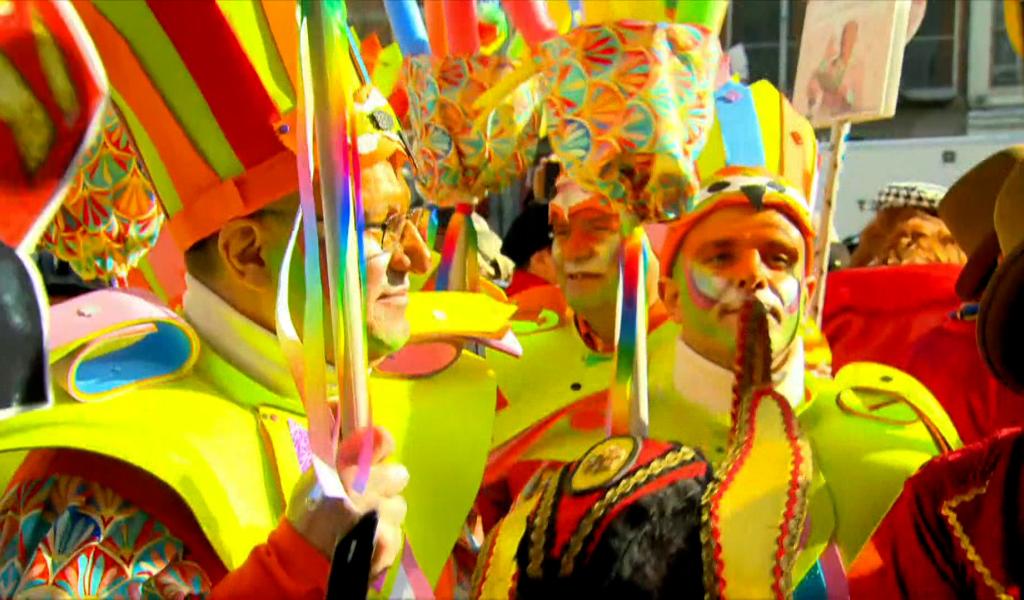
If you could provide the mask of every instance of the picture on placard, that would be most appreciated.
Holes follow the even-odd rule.
[[[910,0],[881,1],[863,0],[810,0],[807,7],[795,84],[793,104],[817,128],[826,127],[841,121],[860,122],[889,118],[895,113],[896,103],[911,6]]]

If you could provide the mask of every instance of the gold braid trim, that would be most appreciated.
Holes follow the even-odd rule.
[[[799,422],[794,415],[790,414],[792,428],[794,436],[791,440],[790,487],[794,494],[794,500],[797,508],[789,522],[782,518],[782,526],[788,533],[785,539],[781,554],[776,561],[782,573],[780,587],[784,592],[794,592],[794,583],[792,579],[793,566],[799,553],[801,540],[806,522],[809,505],[808,493],[813,476],[813,463],[812,450],[800,427]],[[799,471],[792,473],[795,461],[800,461]]]
[[[646,466],[638,470],[629,477],[621,481],[610,491],[591,507],[570,540],[567,552],[563,555],[560,570],[560,576],[566,577],[572,574],[576,557],[582,549],[583,543],[597,522],[610,507],[618,503],[621,498],[628,495],[635,489],[665,471],[691,460],[695,457],[694,451],[687,447],[681,447],[653,461]]]
[[[717,576],[714,570],[716,552],[718,547],[712,513],[714,498],[721,484],[721,479],[716,470],[712,481],[705,491],[702,500],[701,522],[700,535],[702,545],[703,573],[705,596],[705,600],[713,600],[718,599]]]
[[[546,481],[536,515],[531,525],[530,537],[529,562],[527,568],[527,573],[531,578],[538,579],[543,575],[542,565],[544,560],[546,541],[546,535],[554,505],[555,494],[562,481],[564,467]]]
[[[472,576],[471,583],[472,597],[479,598],[482,590],[483,582],[489,572],[496,542],[500,536],[501,530],[505,522],[499,522],[485,538],[481,549],[478,555],[477,563]]]
[[[941,508],[941,513],[944,517],[953,531],[954,535],[968,559],[981,576],[984,582],[1000,600],[1013,600],[1000,583],[996,581],[989,569],[985,566],[980,556],[964,530],[954,510],[958,505],[971,500],[987,491],[989,481],[985,484],[944,502]]]

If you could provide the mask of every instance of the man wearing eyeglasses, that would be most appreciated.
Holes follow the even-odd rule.
[[[371,570],[375,576],[394,564],[382,592],[396,594],[438,581],[476,495],[490,440],[496,385],[483,360],[458,349],[437,365],[419,366],[421,378],[411,379],[390,360],[417,331],[407,316],[409,274],[426,270],[428,250],[407,217],[410,193],[397,171],[406,156],[394,116],[381,94],[364,88],[354,97],[365,217],[365,289],[373,428],[344,441],[337,464],[351,502],[324,499],[314,484],[303,406],[274,332],[278,281],[298,205],[293,116],[297,84],[285,58],[296,56],[293,3],[267,3],[254,12],[216,3],[160,3],[146,7],[131,3],[74,4],[105,63],[116,100],[169,216],[167,230],[186,255],[187,284],[182,321],[144,300],[114,290],[71,299],[52,331],[76,331],[68,356],[77,365],[104,367],[87,381],[88,368],[54,373],[55,406],[1,423],[0,461],[21,461],[0,504],[0,514],[8,524],[0,538],[7,561],[0,597],[61,594],[87,597],[208,595],[235,598],[324,598],[334,546],[367,511],[379,517]],[[163,366],[181,355],[181,346],[144,349],[145,342],[171,322],[187,334],[186,360],[157,376],[137,371],[138,365]],[[299,256],[290,264],[290,305],[300,336],[305,289]],[[174,62],[159,64],[137,58],[153,49],[138,33],[140,25],[176,49]],[[373,435],[372,467],[362,493],[353,486],[361,439]],[[434,335],[472,335],[475,330],[451,310],[451,331],[433,324]],[[106,363],[89,353],[97,343],[119,344]],[[442,320],[446,307],[423,302],[417,312]],[[218,58],[214,65],[192,53],[201,42]],[[263,15],[271,26],[239,27],[240,22]],[[261,39],[238,42],[235,31],[257,32]],[[198,38],[180,27],[186,21],[204,31]],[[86,401],[83,390],[90,385],[101,389]],[[187,96],[193,104],[185,113],[178,101]],[[260,46],[254,59],[244,52]]]

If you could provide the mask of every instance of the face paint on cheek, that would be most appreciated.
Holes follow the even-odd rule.
[[[691,339],[699,338],[700,346],[714,352],[719,356],[705,356],[710,359],[730,357],[735,353],[737,333],[734,327],[722,322],[715,317],[712,310],[729,289],[728,283],[722,278],[714,275],[694,264],[685,264],[682,273],[676,277],[682,291],[679,297],[681,319],[680,323]]]
[[[697,307],[705,311],[710,310],[719,302],[729,287],[729,283],[723,278],[713,274],[697,265],[691,265],[686,268],[687,288],[693,302]]]
[[[806,302],[806,295],[801,281],[796,276],[786,276],[784,280],[773,287],[773,291],[777,294],[784,308],[784,313],[782,321],[772,337],[773,352],[779,352],[789,347],[799,333],[800,325]]]
[[[801,303],[801,283],[795,276],[786,276],[781,283],[776,286],[776,291],[786,312],[792,314],[799,311]]]

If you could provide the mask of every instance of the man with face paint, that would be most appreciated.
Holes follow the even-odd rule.
[[[497,375],[499,387],[499,409],[495,419],[493,446],[479,506],[486,527],[497,521],[538,466],[545,460],[569,461],[579,457],[603,433],[604,409],[613,369],[620,256],[624,239],[622,215],[603,197],[586,191],[564,174],[557,179],[556,192],[548,207],[553,234],[552,254],[557,281],[570,310],[562,318],[534,324],[518,333],[524,352],[520,359],[488,354],[488,362]],[[657,295],[657,261],[653,256],[648,285],[649,347],[670,343],[675,335],[663,326],[668,317]]]
[[[660,439],[679,439],[702,449],[715,467],[726,459],[739,309],[752,295],[767,308],[772,353],[772,377],[777,391],[790,402],[812,446],[814,471],[805,536],[792,579],[813,596],[845,589],[842,561],[851,561],[899,492],[905,479],[931,457],[960,444],[954,427],[930,393],[908,375],[882,365],[852,364],[838,373],[835,380],[819,379],[806,370],[800,324],[815,282],[809,277],[813,263],[813,232],[807,204],[800,192],[785,180],[760,168],[728,167],[708,180],[689,211],[669,228],[662,257],[664,300],[670,317],[680,325],[677,342],[665,353],[651,355],[651,436]]]
[[[412,314],[452,315],[442,326],[431,323],[431,333],[450,339],[501,330],[500,309],[481,296],[455,310],[443,304],[416,305],[408,290],[410,273],[426,271],[427,248],[407,217],[410,193],[397,168],[407,159],[393,114],[380,93],[366,87],[353,92],[363,194],[369,388],[375,428],[344,440],[338,465],[351,502],[325,498],[313,478],[304,409],[275,334],[275,310],[284,255],[298,208],[294,124],[297,83],[288,68],[298,56],[294,5],[286,2],[246,8],[246,3],[162,3],[148,7],[127,3],[99,6],[82,2],[75,6],[105,63],[115,98],[169,216],[166,229],[185,256],[188,276],[182,317],[145,299],[118,291],[93,292],[56,307],[51,318],[65,361],[54,365],[54,406],[3,421],[0,431],[0,456],[15,467],[0,509],[8,526],[0,540],[8,560],[0,596],[71,594],[85,597],[209,595],[233,598],[323,598],[335,543],[369,510],[379,517],[371,571],[377,575],[393,565],[408,541],[427,585],[438,580],[475,497],[488,449],[497,386],[483,361],[454,344],[431,366],[415,360],[420,376],[412,379],[395,356],[424,325]],[[137,59],[149,43],[131,33],[142,19],[180,59],[172,65]],[[301,328],[305,287],[298,250],[291,266],[289,297],[295,324]],[[356,461],[367,435],[372,437],[372,464],[362,493],[355,492]],[[385,588],[418,575],[407,558],[394,568]],[[182,93],[201,103],[185,115],[167,107]],[[167,81],[189,81],[199,89],[170,91]],[[203,29],[202,37],[176,26],[187,22]],[[276,73],[271,90],[265,87],[265,67]],[[259,38],[240,42],[235,31],[246,31]],[[459,444],[460,452],[440,452],[446,444]],[[197,61],[196,43],[210,52]]]

